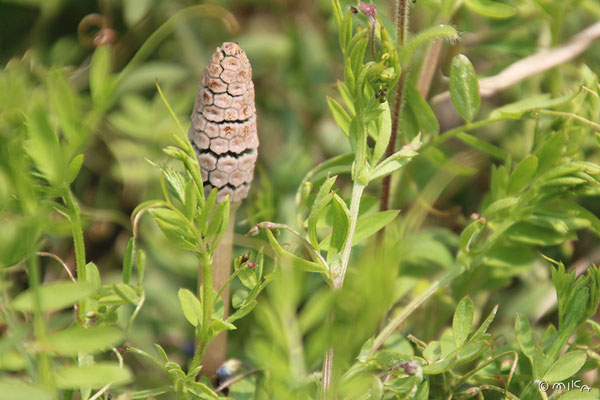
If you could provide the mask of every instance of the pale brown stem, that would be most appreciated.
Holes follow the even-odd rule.
[[[435,40],[429,47],[421,69],[418,84],[418,89],[421,95],[425,98],[427,98],[439,61],[443,44],[442,40]]]
[[[215,251],[213,258],[213,287],[214,291],[219,292],[227,281],[231,274],[233,242],[235,219],[236,212],[240,203],[232,203],[227,228],[221,241]],[[226,361],[227,343],[227,331],[222,331],[209,343],[202,359],[202,366],[201,375],[208,377],[211,381],[216,382],[216,372],[221,365]],[[221,295],[224,305],[224,319],[229,315],[230,293],[229,285],[223,289]],[[203,280],[202,272],[202,268],[199,268],[198,291],[200,295],[200,286]]]
[[[544,50],[515,62],[496,75],[479,80],[480,92],[482,97],[489,97],[500,91],[510,87],[528,78],[568,62],[583,53],[596,39],[600,38],[600,22],[597,22],[574,36],[567,44],[548,50]],[[433,103],[439,103],[450,98],[448,90],[435,96],[432,100]]]

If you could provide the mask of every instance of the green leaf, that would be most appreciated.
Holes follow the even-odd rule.
[[[346,241],[346,239],[349,233],[350,218],[349,211],[345,202],[336,194],[334,194],[333,201],[333,212],[334,216],[333,221],[333,229],[329,247],[328,249],[327,258],[328,263],[340,252]]]
[[[162,208],[158,208],[150,210],[150,214],[154,217],[157,224],[166,237],[174,243],[188,250],[196,250],[196,244],[195,246],[196,239],[194,234],[189,227],[188,222],[179,214],[173,210]]]
[[[327,269],[324,265],[314,262],[303,259],[283,249],[279,243],[278,243],[270,229],[266,229],[267,237],[271,246],[279,258],[281,262],[288,262],[292,265],[299,268],[309,272],[316,272],[321,273],[327,275],[329,271]]]
[[[600,389],[593,389],[588,391],[585,386],[588,386],[580,382],[582,389],[575,390],[573,389],[570,391],[566,392],[560,396],[560,400],[598,400],[600,397]]]
[[[195,327],[199,325],[202,321],[203,317],[202,305],[196,296],[192,292],[187,289],[181,288],[183,289],[179,289],[178,294],[180,305],[185,317],[189,323]]]
[[[327,96],[327,101],[332,114],[337,124],[345,135],[348,136],[349,134],[349,127],[351,119],[347,113],[339,103],[331,97]]]
[[[566,142],[566,136],[565,132],[558,132],[545,141],[536,153],[539,161],[538,166],[537,173],[542,174],[548,171],[556,165],[562,155],[562,150]]]
[[[256,379],[254,376],[250,375],[239,381],[232,384],[229,389],[229,396],[237,400],[252,400],[255,398],[254,395],[256,391]]]
[[[16,379],[5,378],[5,379],[0,380],[0,400],[51,400],[56,398],[52,393],[41,387]]]
[[[52,128],[48,119],[48,111],[42,104],[36,104],[28,114],[27,121],[29,138],[25,144],[26,151],[33,161],[41,174],[52,186],[57,187],[61,185],[64,181],[66,171],[66,167],[62,150],[56,133]]]
[[[387,211],[378,212],[374,214],[364,215],[359,216],[357,220],[357,224],[353,240],[353,245],[357,244],[365,240],[389,224],[396,218],[400,211],[398,210],[385,210]]]
[[[139,301],[138,295],[135,289],[131,285],[123,283],[118,283],[113,285],[114,290],[117,295],[124,301],[133,305],[137,305]]]
[[[586,362],[587,356],[585,352],[580,350],[576,350],[567,353],[561,356],[550,368],[544,376],[543,380],[544,380],[550,383],[562,381],[569,378],[578,372]]]
[[[181,203],[185,203],[185,188],[187,183],[186,179],[182,174],[182,173],[170,167],[162,166],[161,170],[167,182],[169,189],[174,193],[177,198]]]
[[[113,327],[100,326],[87,328],[79,326],[75,326],[65,330],[49,335],[42,345],[50,351],[63,356],[76,356],[79,352],[90,354],[96,353],[110,349],[119,343],[123,340],[123,335],[121,331]]]
[[[430,106],[417,89],[415,85],[412,81],[408,80],[405,83],[404,91],[405,107],[408,107],[414,116],[420,131],[432,135],[436,135],[440,132],[440,127],[436,116]]]
[[[439,341],[431,341],[427,346],[423,352],[423,356],[430,362],[439,360],[441,356],[442,352],[442,349]]]
[[[361,39],[357,39],[358,41],[351,50],[349,59],[346,60],[346,62],[350,62],[352,70],[357,77],[363,72],[363,62],[365,55],[366,50],[368,46],[369,40],[365,30],[357,33],[355,37]],[[360,76],[357,80],[357,83],[360,79]],[[361,89],[357,86],[357,90]]]
[[[452,367],[455,362],[455,358],[446,358],[436,362],[432,363],[428,365],[424,366],[422,370],[424,374],[439,374],[443,372],[448,371]]]
[[[108,46],[99,46],[94,52],[90,66],[90,90],[93,103],[99,108],[103,109],[108,106],[117,84],[115,77],[110,74],[112,67],[112,63],[110,49]]]
[[[504,118],[520,119],[525,113],[535,109],[555,107],[571,102],[580,92],[579,91],[556,98],[552,98],[549,94],[542,94],[520,100],[506,105],[496,109],[490,115],[489,119]]]
[[[185,199],[184,203],[185,207],[185,215],[190,221],[194,221],[198,205],[198,197],[197,188],[193,180],[191,178],[187,183],[185,189]]]
[[[344,16],[341,23],[341,27],[339,30],[339,39],[340,45],[342,52],[346,53],[346,49],[348,44],[352,38],[353,23],[352,20],[352,14],[349,10]]]
[[[237,276],[240,281],[245,287],[249,289],[253,289],[258,283],[258,280],[255,273],[254,269],[250,268],[246,266],[242,266],[240,271]]]
[[[416,35],[408,40],[401,48],[399,56],[402,60],[410,61],[409,57],[411,56],[416,49],[433,40],[444,39],[451,41],[459,39],[458,32],[452,26],[446,25],[438,25],[427,28]]]
[[[210,329],[212,329],[214,335],[222,331],[229,330],[233,330],[238,329],[232,323],[219,319],[214,319],[210,324]]]
[[[376,137],[376,141],[371,162],[372,165],[375,165],[385,153],[387,149],[391,135],[391,114],[388,101],[379,104],[380,114],[376,124],[378,133]]]
[[[239,308],[230,316],[227,319],[228,322],[232,322],[238,319],[240,319],[247,315],[254,309],[257,304],[257,300],[251,300],[251,301],[243,305]]]
[[[86,282],[91,284],[95,290],[101,289],[100,288],[102,284],[100,274],[97,267],[95,263],[91,262],[90,262],[86,264]]]
[[[565,236],[563,233],[557,232],[547,225],[546,227],[527,222],[519,222],[514,224],[505,231],[505,235],[512,240],[526,244],[544,246],[548,246],[557,245],[562,243],[570,236]]]
[[[84,154],[80,154],[76,156],[75,156],[68,165],[67,170],[67,178],[66,182],[67,184],[71,184],[76,178],[82,166],[84,158]]]
[[[456,137],[465,143],[490,155],[500,160],[505,161],[509,159],[509,155],[505,151],[494,145],[488,142],[482,140],[472,135],[468,134],[464,132],[457,132]]]
[[[453,334],[455,343],[457,348],[461,347],[465,342],[472,328],[474,312],[474,306],[470,296],[465,296],[458,305],[455,311],[453,319]]]
[[[58,370],[55,374],[56,384],[59,389],[84,389],[89,388],[96,389],[108,384],[114,386],[126,384],[132,380],[132,375],[129,369],[126,367],[121,368],[117,363],[102,362],[91,365],[69,367]]]
[[[460,364],[472,361],[479,357],[479,356],[484,350],[488,348],[488,344],[483,340],[481,341],[471,342],[465,345],[458,350],[456,354],[457,358],[457,364]]]
[[[217,188],[213,188],[210,193],[202,210],[198,219],[197,225],[199,230],[203,233],[207,231],[209,219],[213,211],[214,206],[216,203],[217,192],[218,190]]]
[[[94,287],[88,283],[80,283],[63,281],[43,285],[39,287],[39,293],[42,312],[50,312],[59,310],[71,306],[80,299],[85,297],[94,292]],[[34,303],[34,298],[33,289],[29,289],[17,295],[12,304],[14,309],[21,312],[33,312],[35,308]]]
[[[522,352],[533,362],[533,358],[535,354],[535,342],[533,332],[530,325],[528,318],[526,316],[519,314],[516,319],[515,324],[515,329],[517,341]]]
[[[471,63],[467,57],[461,54],[457,56],[452,60],[450,72],[450,94],[452,103],[458,112],[466,121],[471,122],[476,116],[479,110],[480,102],[479,85],[475,71]]]
[[[213,399],[217,399],[219,398],[218,394],[213,391],[209,386],[204,383],[200,382],[191,381],[186,383],[188,391],[194,396],[198,398],[208,400]]]
[[[326,179],[320,187],[312,206],[307,220],[309,239],[311,244],[315,249],[319,249],[317,233],[317,226],[318,220],[323,211],[333,198],[333,193],[330,191],[337,178],[337,174]]]
[[[491,218],[491,217],[511,209],[514,206],[519,203],[520,199],[517,197],[508,197],[497,200],[485,208],[484,214],[487,218]]]
[[[53,110],[58,117],[62,133],[68,142],[73,144],[70,149],[76,151],[80,144],[86,139],[87,133],[83,128],[82,123],[83,120],[81,103],[77,94],[63,72],[59,70],[54,70],[48,74],[47,81],[49,100]]]
[[[482,15],[493,18],[509,18],[515,15],[516,11],[514,7],[502,3],[497,1],[489,0],[464,0],[467,7],[476,12]]]
[[[123,283],[128,284],[130,283],[132,273],[133,265],[133,258],[135,250],[135,241],[134,237],[131,237],[128,242],[125,251],[123,264],[122,279]]]
[[[515,168],[512,173],[510,177],[508,188],[508,194],[511,195],[515,194],[519,192],[527,186],[531,181],[537,170],[538,164],[538,159],[535,155],[531,154],[523,159]]]
[[[212,240],[209,249],[210,252],[214,252],[221,240],[226,231],[229,220],[230,214],[230,206],[229,195],[227,195],[226,199],[216,207],[213,215],[210,222],[207,230],[206,235],[209,239],[212,237]]]
[[[411,143],[402,147],[402,149],[384,160],[371,170],[369,176],[369,181],[384,177],[404,166],[413,158],[418,154],[417,151],[421,146],[420,137],[416,136]]]

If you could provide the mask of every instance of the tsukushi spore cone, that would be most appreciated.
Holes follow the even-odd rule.
[[[223,201],[228,194],[232,203],[240,202],[247,196],[254,172],[258,145],[254,85],[252,81],[252,71],[250,63],[245,53],[236,42],[226,42],[215,51],[204,73],[203,80],[194,107],[189,133],[189,137],[196,151],[201,169],[206,195],[214,188],[218,188],[217,202]]]
[[[201,170],[206,196],[217,187],[217,201],[222,203],[229,194],[231,205],[228,226],[213,256],[212,274],[214,290],[218,291],[223,288],[221,296],[224,304],[224,317],[229,314],[229,286],[224,286],[231,274],[233,231],[236,210],[240,202],[247,196],[253,176],[257,155],[258,142],[254,88],[251,65],[245,53],[237,43],[227,42],[216,50],[206,68],[192,114],[192,123],[189,130],[189,138],[196,152]],[[225,331],[218,334],[207,347],[203,357],[201,374],[215,382],[217,376],[217,371],[226,360],[227,336]],[[203,278],[201,267],[199,273],[199,290]]]

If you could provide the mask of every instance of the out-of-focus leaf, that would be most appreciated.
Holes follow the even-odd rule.
[[[495,18],[509,18],[515,15],[516,11],[513,7],[494,0],[464,0],[467,7],[480,14],[488,17]]]
[[[66,166],[60,145],[56,134],[50,125],[48,118],[48,111],[40,104],[36,104],[28,114],[28,128],[29,138],[25,145],[26,151],[34,162],[37,168],[44,178],[52,185],[56,187],[61,185],[64,181],[66,170]]]
[[[87,283],[65,282],[56,282],[43,285],[39,287],[39,293],[42,311],[47,312],[56,311],[73,305],[78,300],[92,293],[94,289],[92,285]],[[33,289],[29,289],[17,295],[12,304],[13,308],[18,311],[25,312],[32,312],[35,310]]]
[[[55,398],[52,393],[41,387],[20,380],[7,378],[0,380],[0,400],[29,400],[33,399],[40,400],[51,400]]]
[[[116,363],[103,362],[90,365],[68,367],[57,371],[55,375],[56,383],[57,387],[64,389],[74,389],[99,388],[109,383],[114,386],[126,384],[132,380],[132,375],[130,371],[127,367],[120,368]]]
[[[404,89],[405,107],[408,107],[414,116],[420,131],[432,135],[438,135],[440,128],[437,118],[428,103],[419,92],[413,82],[409,80],[406,80]]]
[[[128,242],[125,251],[123,263],[122,279],[123,283],[128,284],[130,283],[132,273],[135,248],[134,246],[135,242],[134,237],[131,237]]]
[[[115,77],[111,75],[112,64],[112,60],[109,46],[99,46],[94,52],[90,66],[90,90],[93,102],[100,109],[106,108],[109,104],[117,85],[117,81]]]
[[[93,327],[85,328],[80,326],[77,326],[49,335],[42,344],[45,347],[49,350],[63,356],[76,356],[79,352],[91,354],[107,350],[121,342],[123,335],[121,331],[113,327]]]

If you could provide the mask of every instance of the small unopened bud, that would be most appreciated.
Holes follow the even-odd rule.
[[[456,398],[458,400],[469,399],[474,397],[478,395],[481,391],[482,390],[478,387],[471,387],[468,389],[457,393]]]
[[[260,230],[261,229],[257,226],[259,225],[254,225],[246,234],[246,236],[254,236],[258,234]]]
[[[192,115],[192,123],[189,130],[189,138],[196,151],[206,194],[214,188],[218,190],[217,201],[222,202],[228,194],[232,202],[239,202],[247,196],[254,173],[258,145],[254,85],[252,81],[252,71],[250,63],[245,53],[237,43],[227,42],[216,50],[204,72],[203,79]]]
[[[411,375],[416,375],[420,368],[420,365],[416,363],[411,361],[412,362],[406,362],[399,365],[400,368],[403,369],[406,374]]]
[[[374,3],[368,3],[368,4],[360,0],[359,5],[360,9],[363,14],[368,17],[369,21],[371,22],[371,26],[374,28],[376,24],[376,7]]]
[[[259,265],[251,261],[250,261],[245,265],[249,268],[252,269],[257,267]]]

